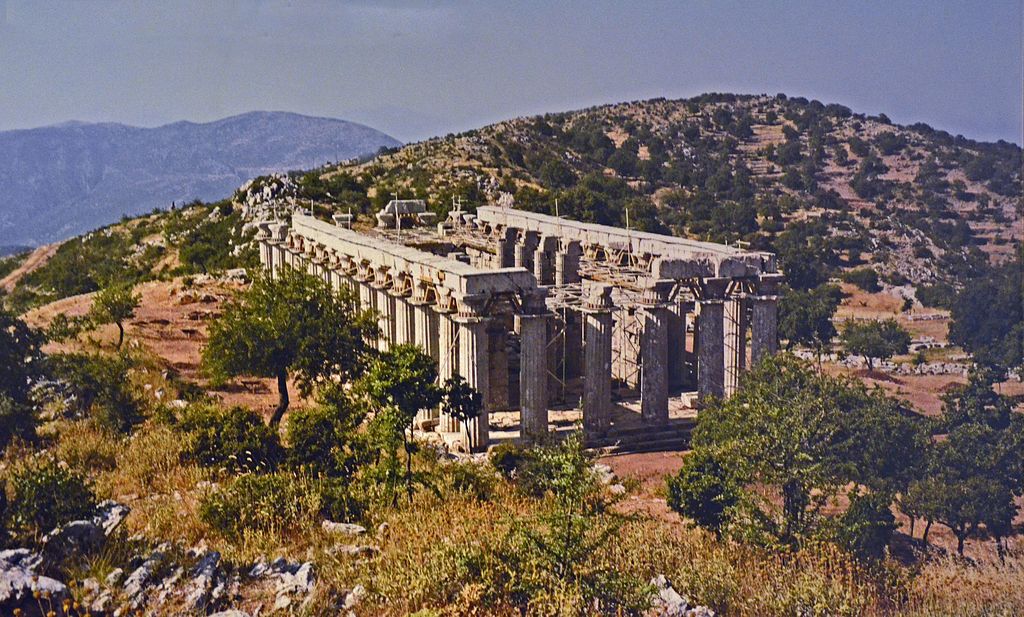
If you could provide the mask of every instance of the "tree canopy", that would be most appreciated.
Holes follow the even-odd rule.
[[[906,353],[910,342],[910,335],[894,318],[881,321],[873,320],[862,322],[848,322],[842,331],[842,340],[847,353],[864,356],[867,362],[869,371],[874,369],[874,359],[888,359],[897,354]]]
[[[226,305],[223,315],[211,325],[209,342],[203,351],[203,363],[212,374],[221,378],[243,375],[277,378],[280,399],[270,422],[277,425],[289,406],[288,377],[293,374],[301,393],[309,395],[317,383],[331,377],[350,378],[360,372],[368,355],[367,336],[375,328],[373,316],[368,312],[355,309],[356,303],[349,289],[335,290],[320,278],[286,268],[275,279],[266,274],[259,274],[250,287]]]

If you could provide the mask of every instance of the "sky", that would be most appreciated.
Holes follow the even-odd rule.
[[[575,109],[597,104],[657,97],[680,98],[707,92],[783,93],[847,105],[858,113],[884,113],[898,123],[921,122],[975,139],[1024,142],[1024,70],[1022,66],[1023,0],[927,1],[654,1],[346,2],[163,0],[149,2],[0,0],[0,131],[79,120],[154,126],[179,120],[203,122],[253,110],[276,110],[362,121],[406,142],[468,129],[510,117]]]

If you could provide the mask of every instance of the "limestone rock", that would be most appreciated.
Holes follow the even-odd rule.
[[[124,584],[124,591],[131,606],[137,609],[144,603],[145,593],[151,585],[165,557],[163,552],[156,550],[146,559],[129,575]]]
[[[40,606],[46,610],[53,606],[58,610],[64,600],[70,597],[67,587],[59,581],[45,576],[38,575],[35,570],[41,563],[40,555],[26,549],[13,549],[0,552],[0,614],[9,615],[18,610],[26,617],[41,615]],[[41,593],[41,599],[37,601],[34,597],[35,592]]]
[[[221,611],[210,615],[207,617],[251,617],[248,613],[238,610],[232,609]]]
[[[186,587],[185,594],[185,602],[188,608],[199,612],[210,603],[211,593],[215,587],[217,575],[217,569],[220,563],[221,555],[216,551],[212,551],[205,554],[199,561],[193,571],[193,577]]]
[[[334,533],[350,535],[362,535],[366,533],[366,528],[357,524],[333,522],[329,520],[324,520],[322,523],[323,530],[328,533]]]
[[[345,597],[342,606],[342,610],[352,610],[366,597],[367,591],[363,585],[356,585]]]

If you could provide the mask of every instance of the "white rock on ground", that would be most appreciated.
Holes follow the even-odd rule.
[[[362,535],[366,533],[367,529],[359,524],[335,522],[328,520],[324,520],[322,523],[322,527],[325,532],[352,535]]]
[[[32,617],[40,615],[40,604],[45,611],[53,607],[58,611],[64,600],[70,597],[66,586],[58,580],[36,574],[36,569],[42,562],[40,555],[26,549],[13,549],[0,552],[0,614],[7,615],[14,614],[15,610],[20,610],[25,617]],[[38,601],[32,596],[37,590],[42,596],[42,602]]]

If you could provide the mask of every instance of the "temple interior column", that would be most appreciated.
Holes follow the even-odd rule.
[[[686,381],[687,366],[686,359],[686,304],[679,298],[669,304],[668,327],[668,378],[670,390],[677,390],[683,387]]]
[[[487,406],[489,410],[509,410],[509,364],[507,348],[508,338],[508,322],[493,317],[489,322],[487,333],[488,339],[488,365],[490,374],[489,383],[490,401]]]
[[[400,345],[403,344],[415,344],[415,315],[413,306],[409,304],[407,297],[400,296],[392,296],[395,307],[395,343]]]
[[[563,285],[579,283],[581,279],[579,272],[580,259],[582,254],[582,250],[579,241],[572,240],[564,243],[564,247],[555,254],[554,269],[554,283],[557,285]]]
[[[723,335],[724,341],[724,371],[725,375],[724,390],[724,396],[729,397],[735,392],[739,385],[740,376],[745,367],[746,361],[746,321],[745,300],[738,296],[727,299],[724,305]]]
[[[646,422],[663,423],[668,422],[668,328],[670,311],[667,304],[667,292],[672,284],[659,281],[654,287],[645,290],[643,311],[643,330],[641,338],[641,415]]]
[[[381,335],[378,341],[378,350],[385,353],[391,346],[395,338],[395,298],[388,293],[387,289],[382,286],[377,286],[376,291],[377,304],[376,306],[379,318],[378,323]]]
[[[612,402],[611,397],[612,345],[613,322],[611,292],[613,287],[605,285],[593,290],[583,306],[583,317],[584,385],[582,402],[584,431],[587,439],[605,436],[610,428]]]

